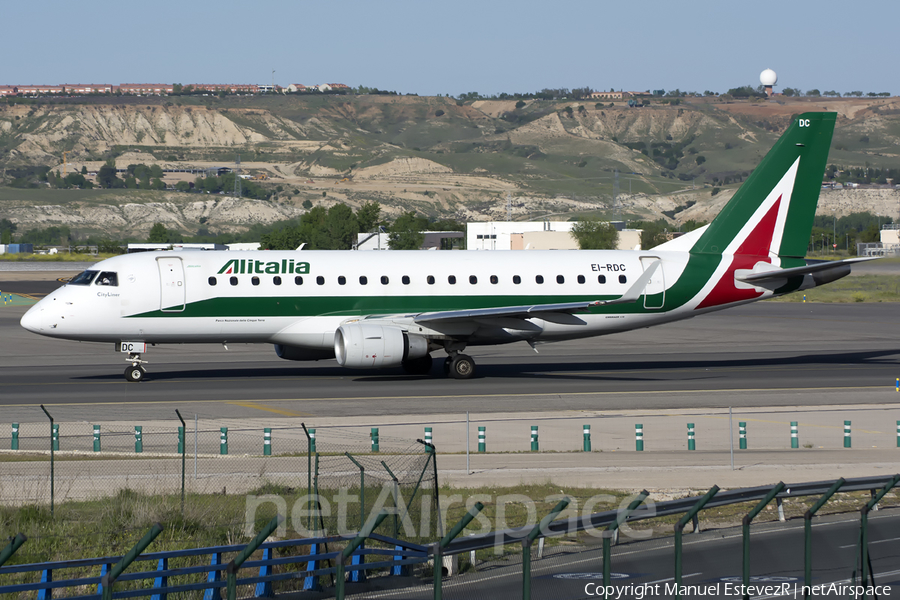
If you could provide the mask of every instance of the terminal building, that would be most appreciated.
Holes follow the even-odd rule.
[[[466,241],[468,250],[552,250],[579,249],[578,243],[570,233],[577,222],[568,221],[519,222],[509,221],[467,223]],[[611,221],[620,234],[617,249],[633,249],[640,244],[640,237],[642,230],[626,229],[624,221]]]

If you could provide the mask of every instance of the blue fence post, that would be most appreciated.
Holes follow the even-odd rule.
[[[409,576],[409,565],[396,565],[391,567],[390,574],[392,576]],[[393,560],[398,562],[404,560],[406,557],[402,555],[394,555]],[[402,551],[404,550],[404,546],[396,545],[394,550]]]
[[[214,588],[206,588],[204,595],[204,600],[214,600],[222,597],[220,588],[216,587]],[[207,582],[210,583],[221,581],[221,570],[211,570],[208,575]],[[211,565],[213,566],[222,564],[222,553],[212,553]]]
[[[154,588],[164,588],[168,587],[168,575],[163,575],[161,576],[157,576],[154,580]],[[157,571],[164,571],[168,570],[168,558],[160,558],[158,564]],[[167,593],[160,593],[151,595],[151,600],[167,600]]]
[[[46,588],[38,591],[37,600],[52,600],[52,588]],[[40,583],[51,583],[53,580],[53,575],[52,570],[46,569],[42,571],[41,579]]]
[[[256,583],[255,597],[260,598],[270,598],[275,596],[273,590],[271,581],[266,581]],[[260,567],[259,577],[263,577],[272,574],[272,565],[266,564]],[[263,553],[263,561],[271,561],[274,557],[272,548],[264,548]]]
[[[305,577],[303,589],[310,591],[322,591],[322,587],[320,583],[318,575],[309,575]],[[308,560],[307,571],[314,571],[319,568],[317,559]],[[310,555],[315,555],[319,554],[318,548],[318,544],[312,544],[310,547]]]
[[[350,572],[350,582],[362,582],[366,581],[366,574],[365,570],[354,570]],[[354,553],[351,558],[351,565],[364,565],[364,555],[358,553]],[[360,550],[362,550],[364,546],[360,545]]]
[[[97,584],[97,595],[102,597],[103,588],[102,581],[103,576],[108,575],[110,568],[114,565],[110,564],[102,564],[101,567],[101,582]]]

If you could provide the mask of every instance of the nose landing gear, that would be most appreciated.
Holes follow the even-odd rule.
[[[126,358],[126,362],[131,363],[125,370],[124,374],[126,381],[136,383],[142,381],[146,375],[146,371],[142,365],[149,361],[142,360],[139,353],[132,353]]]

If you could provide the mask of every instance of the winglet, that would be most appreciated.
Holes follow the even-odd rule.
[[[605,306],[609,305],[631,303],[637,301],[650,281],[655,272],[660,265],[661,261],[656,260],[647,267],[643,273],[627,291],[620,297],[616,299],[603,301],[598,301],[594,306]]]

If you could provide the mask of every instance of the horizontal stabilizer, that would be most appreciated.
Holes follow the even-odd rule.
[[[847,268],[854,263],[864,262],[877,259],[881,257],[859,257],[837,261],[830,261],[814,262],[804,266],[784,269],[775,268],[763,271],[739,270],[735,271],[735,279],[751,284],[787,278],[826,272],[831,270]]]

